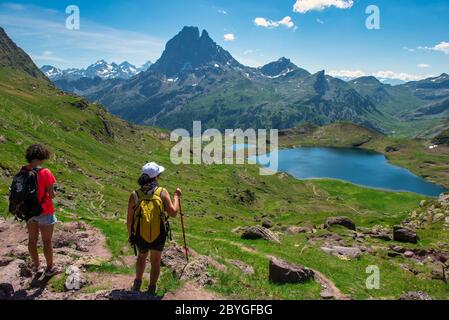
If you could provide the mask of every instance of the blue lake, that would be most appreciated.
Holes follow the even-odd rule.
[[[278,171],[288,173],[299,179],[320,179],[327,178],[344,180],[358,185],[381,189],[396,191],[407,191],[430,196],[437,196],[447,190],[422,178],[415,175],[406,169],[390,164],[387,160],[384,155],[377,153],[359,149],[348,149],[312,147],[310,148],[300,148],[279,150],[279,167]]]

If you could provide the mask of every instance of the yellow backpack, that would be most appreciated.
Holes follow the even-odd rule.
[[[161,232],[167,232],[166,227],[166,223],[167,219],[164,208],[164,204],[161,195],[164,188],[158,187],[153,194],[147,195],[141,190],[135,191],[136,206],[134,208],[134,212],[132,228],[132,235],[136,243],[145,244],[149,244],[155,241],[159,236]],[[161,225],[165,228],[161,231]]]

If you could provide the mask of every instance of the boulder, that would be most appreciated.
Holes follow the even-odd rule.
[[[434,268],[431,273],[432,279],[439,280],[441,280],[447,283],[448,281],[445,268],[444,267],[444,266],[439,267],[441,268]]]
[[[391,245],[390,248],[392,250],[395,252],[399,253],[403,253],[407,250],[406,249],[400,246],[395,245]]]
[[[445,215],[442,213],[438,213],[434,215],[433,219],[433,223],[436,223],[444,220],[445,219]]]
[[[418,237],[416,233],[412,230],[408,228],[399,226],[395,226],[393,229],[393,238],[395,241],[407,243],[412,243],[416,244],[417,243],[419,238]]]
[[[23,286],[29,283],[29,278],[21,276],[23,275],[27,275],[25,271],[27,268],[26,262],[24,260],[16,259],[0,269],[0,282],[11,285],[14,291],[17,291],[23,288]]]
[[[273,222],[268,219],[264,219],[262,223],[262,227],[269,229],[273,227]]]
[[[340,225],[348,229],[352,230],[356,230],[356,227],[354,222],[347,217],[342,216],[340,217],[330,217],[326,220],[325,224],[325,228],[328,228],[334,225]]]
[[[21,244],[18,245],[9,252],[10,256],[12,256],[18,259],[23,260],[27,259],[29,255],[27,247]]]
[[[282,284],[289,283],[304,283],[314,278],[314,272],[307,268],[293,264],[283,260],[273,257],[269,261],[269,280],[274,283]]]
[[[322,250],[329,254],[336,256],[340,258],[357,259],[362,255],[362,251],[360,248],[356,247],[349,247],[337,246],[327,245],[329,246],[325,246],[321,247]]]
[[[408,292],[400,296],[399,300],[416,300],[414,301],[421,300],[432,300],[432,298],[427,294],[423,292],[419,291],[420,292]]]
[[[216,261],[211,257],[200,255],[190,250],[189,251],[189,264],[186,260],[184,248],[177,246],[172,246],[167,248],[163,251],[161,264],[171,270],[173,274],[177,279],[184,280],[194,280],[201,285],[209,284],[213,284],[216,280],[207,273],[207,271],[209,266],[226,273],[226,267]]]
[[[335,297],[333,293],[328,289],[325,289],[321,291],[320,294],[321,299],[326,300],[331,300],[335,299]]]
[[[260,239],[264,239],[268,241],[279,243],[280,241],[279,237],[274,233],[267,229],[261,226],[253,226],[245,229],[241,237],[243,239],[253,240]]]

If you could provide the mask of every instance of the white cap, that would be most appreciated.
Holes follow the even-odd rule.
[[[146,174],[147,175],[151,178],[154,178],[158,176],[165,171],[165,168],[161,166],[154,162],[153,162],[145,164],[142,168],[142,174]]]

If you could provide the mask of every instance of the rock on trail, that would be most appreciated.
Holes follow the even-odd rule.
[[[208,267],[210,266],[218,270],[225,272],[227,267],[219,263],[211,257],[200,255],[189,248],[189,261],[187,264],[184,248],[176,245],[175,246],[171,246],[165,249],[162,255],[162,265],[170,269],[176,278],[183,280],[192,280],[200,285],[211,284],[215,283],[215,279],[210,276],[207,271]]]
[[[304,283],[310,280],[314,277],[314,272],[307,268],[293,264],[283,260],[273,257],[271,257],[269,264],[269,280],[274,283],[282,284],[289,283]]]
[[[418,242],[419,238],[416,233],[416,232],[408,228],[400,226],[395,226],[393,229],[393,239],[396,241],[416,244]]]
[[[243,230],[242,239],[253,240],[260,239],[264,239],[271,242],[280,243],[280,240],[278,235],[266,228],[261,226],[250,226],[252,227],[248,227]]]
[[[356,230],[356,226],[354,222],[347,217],[342,216],[340,217],[330,217],[326,220],[325,224],[325,228],[329,228],[335,225],[339,225],[351,230]]]

